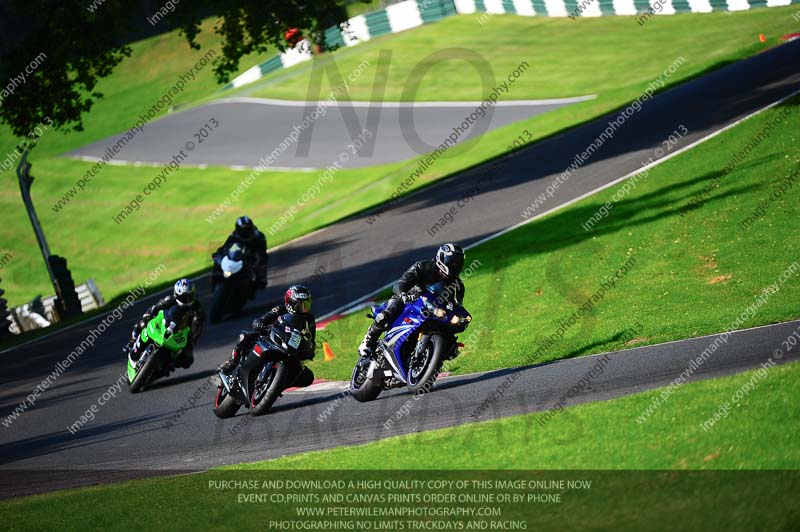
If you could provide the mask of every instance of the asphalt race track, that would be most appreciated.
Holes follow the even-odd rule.
[[[344,167],[353,168],[402,161],[433,151],[476,109],[480,102],[430,102],[413,104],[401,103],[336,102],[324,110],[324,115],[315,114],[317,103],[294,102],[251,98],[236,98],[217,101],[173,114],[145,126],[115,157],[116,161],[143,162],[161,164],[168,162],[182,150],[188,158],[183,164],[255,167],[297,128],[294,138],[269,166],[275,168],[325,168],[337,161]],[[478,134],[585,99],[580,97],[560,100],[500,102],[481,117],[477,114],[473,118],[477,122],[456,139],[460,142]],[[85,146],[68,154],[77,157],[100,158],[122,135],[117,135]],[[342,151],[352,155],[347,145],[365,128],[371,132],[367,146],[361,147],[354,156],[342,161]],[[207,131],[203,136],[194,136],[205,124]],[[193,142],[192,150],[186,149],[186,142]]]
[[[141,302],[103,335],[30,409],[8,426],[0,427],[0,468],[6,481],[2,483],[2,496],[184,470],[200,470],[217,465],[270,458],[313,449],[368,442],[377,438],[548,408],[592,367],[598,357],[581,357],[544,365],[448,379],[388,432],[382,425],[409,397],[401,392],[387,393],[371,404],[361,405],[348,398],[340,402],[324,423],[316,417],[337,400],[338,392],[288,394],[278,401],[274,414],[256,419],[242,414],[231,420],[219,421],[211,413],[212,390],[168,428],[163,425],[214,374],[214,369],[228,354],[235,335],[258,312],[276,299],[287,283],[309,279],[318,316],[361,297],[395,279],[411,261],[430,256],[441,241],[454,240],[468,245],[523,221],[521,213],[617,115],[611,115],[502,158],[489,183],[459,213],[456,223],[447,224],[433,239],[426,230],[488,173],[486,168],[476,168],[395,203],[379,217],[367,220],[374,212],[356,216],[275,250],[271,257],[270,288],[262,304],[248,308],[248,317],[209,327],[196,353],[196,365],[136,397],[124,393],[102,408],[93,422],[72,436],[66,429],[125,371],[120,349],[145,302]],[[647,102],[598,152],[547,200],[537,213],[565,204],[640,168],[680,124],[690,132],[678,142],[688,145],[800,89],[800,42],[792,42],[668,91]],[[602,400],[666,384],[687,368],[687,362],[713,342],[713,338],[699,338],[610,354],[606,371],[573,402]],[[0,421],[9,414],[98,321],[92,321],[1,354]],[[760,365],[800,323],[794,322],[738,332],[694,374],[693,378],[717,377]],[[472,414],[515,371],[521,372],[502,400],[493,402],[479,417]],[[625,230],[625,223],[605,219],[599,231]],[[199,279],[204,302],[208,300],[208,279]],[[697,179],[712,178],[721,169],[710,169]]]

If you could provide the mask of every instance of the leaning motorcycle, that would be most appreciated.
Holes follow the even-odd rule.
[[[223,419],[234,416],[241,406],[249,407],[251,415],[258,416],[266,414],[284,390],[292,385],[305,367],[305,361],[309,352],[313,353],[313,340],[306,321],[293,314],[285,314],[263,335],[256,341],[250,351],[241,355],[235,368],[230,374],[219,371],[219,383],[212,410],[216,416]]]
[[[209,318],[212,323],[220,322],[224,314],[239,312],[244,306],[247,300],[254,297],[257,287],[256,273],[252,265],[253,260],[245,249],[235,243],[226,248],[222,256],[215,258],[211,281],[212,285],[212,300],[209,314]]]
[[[191,330],[189,325],[183,326],[178,325],[186,320],[180,314],[184,311],[175,305],[166,311],[161,311],[147,323],[128,353],[127,374],[130,393],[136,393],[140,391],[148,384],[171,373],[176,367],[175,360],[188,343]]]
[[[464,307],[451,301],[445,283],[437,283],[422,291],[415,301],[408,304],[379,342],[373,356],[359,358],[353,370],[350,386],[350,393],[354,399],[363,402],[374,400],[384,390],[406,386],[413,393],[428,391],[433,385],[445,360],[454,359],[458,354],[459,345],[456,335],[465,331],[472,318]],[[387,306],[385,304],[373,307],[367,317],[372,319]]]

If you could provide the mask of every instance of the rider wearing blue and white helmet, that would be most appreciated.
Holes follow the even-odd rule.
[[[161,299],[148,309],[138,324],[134,328],[131,338],[124,351],[128,352],[148,322],[162,310],[166,311],[174,306],[178,307],[178,312],[174,313],[175,319],[181,320],[182,324],[175,324],[175,329],[185,325],[191,325],[191,333],[187,344],[177,358],[176,363],[179,367],[186,368],[190,367],[194,361],[193,348],[203,331],[205,318],[204,308],[196,298],[196,288],[190,279],[180,279],[173,285],[173,293]]]

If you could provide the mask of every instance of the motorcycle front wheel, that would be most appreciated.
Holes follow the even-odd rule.
[[[232,417],[236,414],[241,406],[241,404],[235,401],[231,395],[226,391],[228,390],[221,383],[216,394],[213,409],[213,413],[219,418],[224,419]]]
[[[209,318],[211,323],[219,323],[221,320],[225,310],[225,305],[227,302],[228,290],[225,283],[221,282],[215,286],[212,295],[212,301],[209,313]]]
[[[256,382],[251,396],[250,411],[253,416],[259,416],[267,413],[279,396],[283,389],[283,384],[287,370],[285,362],[278,362],[273,364],[262,382]]]
[[[350,385],[350,395],[359,402],[368,402],[376,399],[382,390],[380,383],[375,378],[371,379],[367,378],[367,374],[370,364],[369,359],[360,358],[354,368]]]
[[[156,370],[158,366],[158,357],[159,353],[156,351],[148,356],[148,358],[139,370],[133,380],[134,381],[129,382],[129,393],[136,393],[142,390]]]
[[[441,334],[432,334],[423,352],[414,354],[409,361],[409,365],[407,383],[408,389],[413,393],[427,393],[431,390],[441,367],[447,344],[447,340]]]

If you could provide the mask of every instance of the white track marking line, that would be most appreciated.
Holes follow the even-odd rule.
[[[380,101],[376,102],[368,101],[335,100],[331,102],[325,101],[301,101],[248,97],[232,97],[213,101],[204,105],[216,105],[232,103],[245,103],[289,107],[315,107],[322,104],[328,107],[336,107],[340,106],[357,107],[432,108],[451,108],[474,107],[480,106],[484,101],[446,101],[400,102]],[[571,104],[595,99],[598,95],[586,95],[574,97],[532,100],[501,100],[491,105],[497,107],[541,106]]]
[[[631,351],[648,348],[656,348],[673,344],[716,337],[724,333],[725,331],[659,343],[626,348],[614,351],[590,354],[572,358],[556,360],[544,364],[557,363],[567,363],[597,357],[619,355]],[[435,381],[440,382],[484,376],[488,374],[499,372],[513,372],[541,366],[543,363],[538,363],[475,372],[464,374],[448,375]],[[339,391],[347,390],[349,381],[329,381],[293,391],[287,393],[305,393]],[[779,327],[794,323],[800,324],[800,320],[789,320],[782,322],[750,327],[731,331],[728,333],[732,336],[751,331],[761,329]]]

